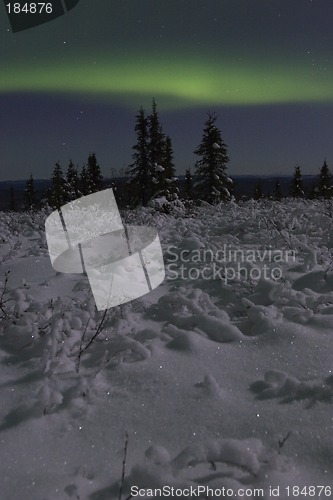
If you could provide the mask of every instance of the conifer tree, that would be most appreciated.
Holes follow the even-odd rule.
[[[279,179],[276,179],[275,183],[274,194],[274,199],[278,201],[280,201],[281,200],[283,196],[282,194],[281,187]]]
[[[304,197],[304,188],[302,175],[300,166],[296,166],[294,172],[293,178],[291,184],[290,193],[292,197],[296,198],[300,198]]]
[[[24,193],[23,206],[25,210],[32,210],[37,207],[36,206],[36,191],[34,185],[34,180],[32,174],[30,174],[30,176],[26,183]]]
[[[262,183],[259,181],[256,185],[254,189],[253,197],[255,200],[259,200],[263,198]]]
[[[81,192],[82,196],[88,195],[91,192],[89,191],[90,187],[89,178],[86,165],[83,165],[80,175],[79,184],[80,194]]]
[[[166,172],[167,194],[168,200],[172,200],[178,197],[179,193],[179,180],[177,176],[174,162],[173,151],[171,138],[167,135],[165,145],[165,168]]]
[[[165,196],[168,201],[176,200],[179,191],[178,186],[178,179],[176,176],[175,166],[173,160],[173,153],[171,137],[167,136],[164,142],[164,146],[163,157],[161,163],[155,169],[156,187],[156,191],[154,196]]]
[[[152,173],[150,163],[148,120],[145,115],[145,110],[141,107],[136,117],[136,121],[135,130],[137,138],[137,142],[132,149],[134,150],[132,157],[134,161],[128,168],[125,175],[128,176],[128,196],[130,204],[134,204],[135,205],[139,203],[146,207],[152,193]]]
[[[160,196],[165,196],[168,200],[172,200],[176,198],[178,194],[178,178],[176,177],[173,156],[172,143],[170,137],[165,137],[160,124],[156,102],[154,99],[151,113],[147,118],[142,106],[136,118],[136,123],[135,130],[137,138],[137,142],[133,147],[134,152],[132,156],[134,161],[127,169],[126,174],[129,178],[128,185],[129,197],[132,204],[142,203],[145,207],[152,198]]]
[[[55,165],[51,179],[51,188],[50,192],[49,203],[52,208],[60,209],[62,205],[66,204],[66,183],[64,178],[62,169],[58,161]]]
[[[318,192],[319,196],[324,198],[327,199],[332,197],[332,177],[328,166],[326,160],[325,160],[323,165],[321,168],[319,175],[319,181]]]
[[[153,99],[152,108],[152,112],[148,118],[149,140],[149,159],[152,166],[158,165],[162,163],[163,161],[165,145],[165,137],[160,124],[157,109],[157,105],[155,99]]]
[[[96,154],[92,153],[88,155],[88,160],[86,168],[88,185],[88,192],[89,194],[97,192],[102,189],[102,184],[103,178],[100,167],[97,161]]]
[[[70,160],[67,171],[66,176],[66,201],[71,201],[76,199],[80,197],[81,196],[80,187],[80,181],[77,169],[74,165],[74,163]]]
[[[149,143],[149,160],[152,178],[151,177],[152,187],[152,196],[161,196],[166,193],[164,192],[166,187],[165,178],[166,180],[166,174],[164,165],[166,149],[166,143],[165,136],[162,130],[157,110],[157,105],[155,99],[153,99],[152,107],[152,111],[148,119]]]
[[[220,130],[215,125],[217,118],[216,114],[209,113],[203,132],[202,140],[200,144],[194,152],[197,155],[201,157],[196,163],[195,184],[197,195],[200,199],[212,204],[215,204],[230,199],[230,193],[229,191],[230,183],[226,173],[226,166],[229,160],[227,153],[227,147],[222,139]]]

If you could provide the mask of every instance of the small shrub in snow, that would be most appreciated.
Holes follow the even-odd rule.
[[[152,199],[149,204],[155,211],[161,213],[174,216],[184,216],[186,211],[185,205],[177,198],[172,201],[167,200],[166,196],[160,196],[162,197]]]

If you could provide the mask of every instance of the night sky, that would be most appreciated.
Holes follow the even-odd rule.
[[[26,179],[32,173],[35,178],[49,178],[57,159],[66,170],[70,158],[81,168],[90,152],[96,152],[104,176],[110,176],[113,169],[121,169],[131,163],[132,147],[135,141],[134,128],[136,111],[142,106],[150,113],[152,97],[156,99],[163,129],[173,141],[177,170],[180,175],[196,161],[193,151],[201,141],[202,129],[208,111],[215,111],[219,116],[217,124],[227,145],[230,159],[228,174],[291,174],[298,163],[304,174],[317,173],[325,158],[333,171],[333,0],[81,0],[77,6],[65,15],[51,22],[26,31],[12,33],[4,5],[0,4],[0,131],[0,180]]]

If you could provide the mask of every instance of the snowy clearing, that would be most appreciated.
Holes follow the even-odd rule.
[[[270,498],[269,489],[280,486],[279,499],[289,499],[287,487],[329,486],[333,484],[333,329],[333,218],[330,201],[232,202],[212,207],[208,205],[185,212],[180,205],[170,215],[149,207],[122,214],[125,223],[156,227],[162,242],[167,278],[156,290],[137,300],[109,310],[99,332],[103,312],[97,312],[86,276],[56,273],[51,267],[45,239],[44,223],[48,213],[2,213],[0,221],[0,365],[1,381],[0,450],[1,500],[62,500],[67,499],[110,500],[119,498],[126,437],[128,433],[126,467],[122,498],[130,498],[132,486],[140,487],[150,496],[148,488],[204,486],[233,489],[233,498],[242,498],[239,489],[262,488],[266,499]],[[316,492],[313,498],[324,498],[330,491]]]

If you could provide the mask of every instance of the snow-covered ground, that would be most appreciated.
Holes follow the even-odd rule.
[[[216,490],[202,492],[195,498],[266,498],[330,498],[333,484],[333,252],[333,210],[329,202],[284,201],[280,202],[250,202],[213,207],[207,206],[184,213],[180,206],[169,215],[149,208],[123,214],[124,222],[157,227],[163,247],[167,276],[162,285],[144,297],[108,311],[100,333],[89,347],[103,317],[103,311],[97,312],[86,276],[58,274],[51,267],[43,229],[47,213],[28,214],[2,213],[0,220],[0,372],[1,376],[0,451],[1,500],[66,500],[110,500],[119,498],[122,483],[122,499],[135,498],[135,486],[143,489],[140,498],[152,498],[152,489],[173,485],[179,498],[185,498],[190,487],[205,486]]]

